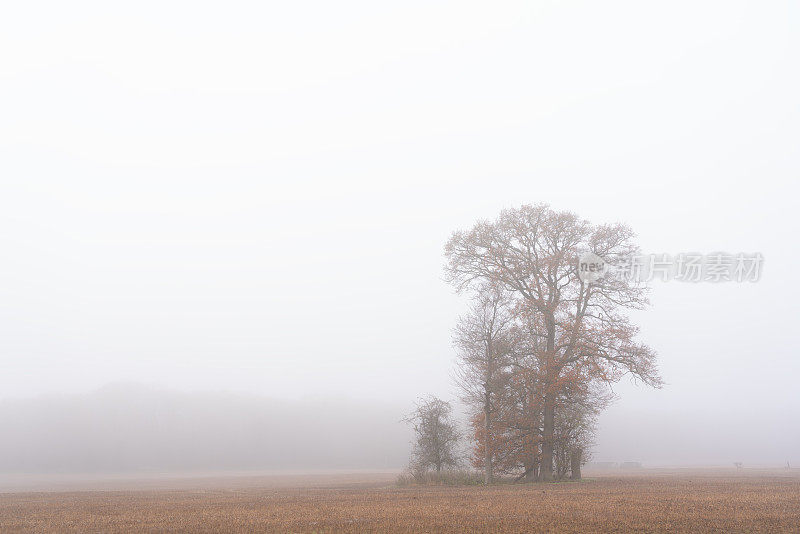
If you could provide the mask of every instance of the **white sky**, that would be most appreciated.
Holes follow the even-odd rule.
[[[662,412],[764,413],[782,409],[799,411],[797,183],[800,172],[800,8],[788,2],[461,2],[133,2],[9,2],[0,7],[0,398],[90,390],[112,381],[136,381],[185,390],[221,389],[288,398],[329,395],[404,402],[426,392],[452,397],[450,331],[465,303],[442,281],[442,246],[452,231],[521,203],[547,202],[598,222],[624,221],[634,227],[646,252],[761,252],[766,259],[762,280],[755,284],[655,284],[652,310],[639,316],[644,339],[658,350],[667,387],[658,392],[620,384],[621,399],[606,417]]]

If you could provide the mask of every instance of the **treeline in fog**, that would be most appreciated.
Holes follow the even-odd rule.
[[[390,468],[402,465],[408,456],[409,430],[399,423],[403,410],[388,404],[330,400],[278,401],[256,396],[219,393],[181,393],[134,385],[111,385],[89,394],[53,396],[22,400],[0,401],[0,472],[115,472],[145,470],[238,470],[251,469],[310,470],[317,469]]]

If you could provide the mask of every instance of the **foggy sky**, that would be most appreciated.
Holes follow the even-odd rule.
[[[633,227],[645,252],[761,252],[766,260],[759,283],[654,283],[650,310],[635,315],[645,341],[657,350],[666,387],[656,391],[624,381],[613,388],[620,398],[602,417],[596,457],[664,462],[800,459],[800,438],[784,426],[799,419],[797,194],[800,171],[800,44],[797,5],[789,2],[676,2],[647,6],[639,2],[468,2],[217,4],[142,2],[127,7],[101,2],[31,2],[0,7],[0,400],[88,394],[109,383],[132,382],[176,392],[223,392],[288,400],[335,398],[403,407],[427,392],[453,399],[451,330],[466,301],[443,282],[443,245],[451,232],[519,204],[545,202],[600,223],[622,221]],[[738,450],[728,448],[743,426],[760,430]],[[700,433],[694,449],[685,437]]]

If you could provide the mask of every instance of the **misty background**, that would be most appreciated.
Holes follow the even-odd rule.
[[[604,461],[638,460],[650,465],[800,464],[797,247],[800,147],[800,8],[792,2],[674,2],[657,6],[633,2],[410,2],[387,6],[370,2],[232,3],[141,2],[134,5],[34,2],[3,4],[0,15],[0,471],[31,472],[214,469],[400,468],[408,458],[410,432],[399,420],[424,393],[453,399],[451,331],[467,303],[442,280],[443,246],[451,232],[521,203],[547,202],[598,223],[622,221],[634,228],[644,253],[760,252],[766,260],[757,283],[653,283],[650,309],[635,315],[643,340],[658,351],[665,388],[656,391],[624,381],[613,387],[619,398],[601,417],[593,458]]]

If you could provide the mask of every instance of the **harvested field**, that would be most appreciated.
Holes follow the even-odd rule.
[[[275,483],[269,478],[225,478],[211,484],[210,479],[197,479],[204,487],[173,489],[144,489],[7,493],[0,494],[0,532],[117,532],[140,531],[237,532],[265,531],[284,532],[443,532],[481,531],[502,532],[547,531],[570,532],[710,532],[753,531],[757,532],[800,531],[800,479],[795,472],[728,473],[724,472],[647,472],[622,476],[609,474],[574,483],[455,487],[395,487],[383,476],[327,476],[312,483],[307,476],[298,478],[293,486],[284,476]]]

